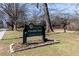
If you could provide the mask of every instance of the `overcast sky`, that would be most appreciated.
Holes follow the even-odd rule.
[[[78,10],[79,10],[79,8],[77,6],[77,4],[65,3],[61,3],[57,4],[59,3],[56,3],[52,4],[54,3],[49,3],[48,5],[49,11],[51,9],[52,12],[51,13],[54,11],[54,12],[57,11],[53,9],[57,9],[58,11],[62,11],[63,13],[67,13],[74,14],[74,10]],[[33,13],[33,10],[38,11],[33,5],[30,5],[30,8],[28,5],[29,11],[32,11]],[[76,9],[76,8],[77,8],[77,9]]]

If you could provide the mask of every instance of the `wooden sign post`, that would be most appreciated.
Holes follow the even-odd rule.
[[[42,25],[35,25],[31,23],[29,25],[25,25],[25,27],[23,31],[23,44],[27,43],[27,37],[36,36],[42,36],[43,41],[46,42],[47,40],[45,37],[45,27]]]

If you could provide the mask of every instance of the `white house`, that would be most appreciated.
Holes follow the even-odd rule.
[[[0,28],[7,28],[7,25],[5,20],[0,20]]]

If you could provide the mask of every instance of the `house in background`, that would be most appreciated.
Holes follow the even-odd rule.
[[[4,21],[0,20],[0,28],[3,28],[3,22]]]
[[[0,18],[0,28],[7,28],[7,25],[5,20],[1,20]]]

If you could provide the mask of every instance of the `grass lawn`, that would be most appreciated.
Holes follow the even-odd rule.
[[[56,30],[58,32],[53,33],[49,33],[47,34],[47,38],[59,40],[61,42],[57,44],[54,44],[46,46],[35,48],[27,50],[16,52],[12,54],[11,54],[7,52],[7,54],[5,51],[4,55],[11,55],[18,56],[16,55],[20,56],[24,56],[29,55],[27,56],[32,55],[30,56],[34,55],[33,56],[39,55],[43,56],[44,55],[49,56],[47,55],[51,56],[55,56],[53,55],[59,56],[68,55],[66,56],[73,55],[79,55],[79,32],[78,31],[76,32],[66,32],[68,33],[59,32]],[[4,36],[3,38],[4,39],[0,41],[0,43],[4,44],[8,47],[11,43],[17,43],[17,42],[21,43],[22,37],[21,39],[22,35],[22,32],[20,31],[7,31]],[[37,41],[41,39],[42,38],[38,36],[36,37],[37,36],[29,38],[28,37],[28,42]]]

